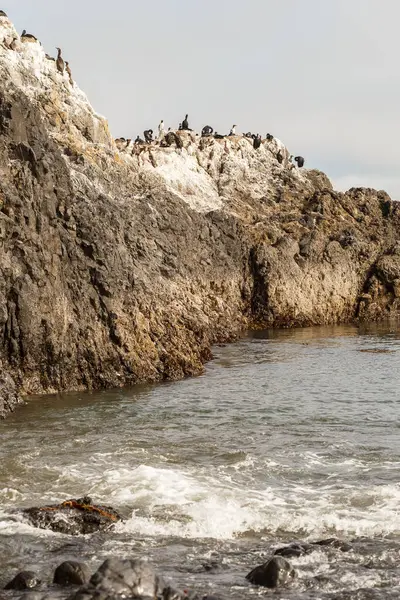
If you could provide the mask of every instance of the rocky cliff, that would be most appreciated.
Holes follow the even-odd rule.
[[[326,176],[317,171],[290,169],[285,161],[281,165],[267,140],[255,151],[251,140],[238,136],[227,139],[201,138],[190,132],[178,132],[183,148],[115,143],[104,119],[95,113],[84,94],[45,55],[39,43],[18,36],[8,18],[0,17],[0,358],[0,415],[9,411],[22,394],[112,386],[177,378],[200,373],[213,343],[230,339],[246,327],[311,325],[362,319],[377,319],[400,313],[400,211],[385,193],[367,189],[352,189],[346,194],[335,192]]]

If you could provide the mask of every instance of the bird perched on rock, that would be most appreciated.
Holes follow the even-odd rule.
[[[56,62],[55,61],[55,58],[46,53],[45,56],[46,59],[52,61]]]
[[[185,118],[182,122],[181,126],[182,130],[188,130],[189,128],[188,118],[188,114],[186,114]]]
[[[236,125],[234,124],[231,129],[229,135],[230,136],[232,136],[236,135]]]
[[[27,33],[25,29],[24,29],[21,35],[21,40],[24,41],[36,42],[38,41],[36,37],[34,35]]]
[[[204,127],[203,128],[201,133],[202,137],[204,137],[212,135],[214,131],[212,127],[207,125]]]
[[[170,146],[174,143],[175,143],[177,148],[179,148],[179,149],[183,147],[183,143],[179,136],[174,132],[170,131],[165,136],[163,142],[164,145],[169,147]]]
[[[57,70],[62,74],[64,73],[65,68],[65,64],[63,59],[61,56],[61,49],[57,47],[56,50],[57,48],[58,53],[56,61]]]
[[[302,168],[304,166],[305,160],[302,156],[297,156],[293,159],[296,161],[298,168]]]
[[[71,70],[69,66],[69,62],[67,61],[65,61],[65,69],[68,75],[71,86],[73,86],[73,81],[72,74]]]
[[[254,149],[258,149],[261,145],[261,139],[262,141],[261,135],[257,134],[258,135],[253,135],[253,145]]]
[[[144,133],[144,138],[147,143],[151,143],[153,140],[153,130],[151,129],[147,130],[146,130],[142,133]]]

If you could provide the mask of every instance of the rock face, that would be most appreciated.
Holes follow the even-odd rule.
[[[286,157],[281,165],[271,144],[264,140],[257,150],[246,137],[232,136],[227,139],[199,138],[192,132],[178,132],[183,147],[113,142],[105,120],[94,112],[84,94],[47,59],[39,43],[17,39],[12,50],[6,48],[17,34],[7,17],[0,17],[0,356],[3,368],[0,384],[0,415],[6,414],[19,400],[19,394],[106,387],[177,378],[200,373],[213,343],[231,339],[245,327],[312,325],[362,319],[378,319],[400,313],[400,211],[384,192],[355,188],[345,194],[334,192],[328,179],[322,173],[288,168]]]
[[[22,399],[18,392],[18,388],[15,382],[8,372],[3,368],[3,364],[0,359],[0,419],[4,417],[9,413],[13,411],[18,404],[22,402]]]

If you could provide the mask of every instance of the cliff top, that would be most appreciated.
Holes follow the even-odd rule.
[[[244,185],[247,194],[257,201],[265,197],[275,189],[281,177],[289,172],[293,185],[308,186],[308,172],[298,169],[291,164],[289,152],[277,138],[270,141],[264,139],[258,149],[253,149],[253,140],[241,135],[216,139],[212,137],[201,137],[193,131],[173,131],[179,137],[182,148],[177,148],[175,143],[134,144],[131,140],[114,140],[110,134],[107,121],[93,110],[86,96],[66,72],[59,73],[55,60],[48,57],[39,42],[27,37],[20,37],[8,18],[0,16],[0,76],[6,84],[7,94],[13,99],[21,94],[37,107],[49,133],[61,148],[79,179],[85,170],[82,164],[85,160],[103,170],[105,162],[109,170],[116,161],[130,171],[129,179],[140,171],[148,174],[155,185],[162,186],[185,202],[193,209],[201,212],[224,208],[229,211],[229,199],[236,187],[238,192]],[[281,151],[281,164],[277,158],[277,154]],[[325,177],[324,184],[330,188],[330,184]]]

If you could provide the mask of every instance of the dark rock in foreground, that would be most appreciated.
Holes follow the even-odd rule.
[[[156,574],[154,570],[148,562],[142,559],[122,559],[112,558],[106,560],[92,577],[89,584],[80,588],[73,596],[70,596],[68,600],[99,600],[113,598],[135,598],[139,597],[156,598],[163,595],[163,591],[169,592],[169,588],[166,588],[162,578]],[[169,595],[165,596],[171,600],[173,596]]]
[[[117,522],[123,519],[112,507],[98,505],[94,505],[90,497],[85,497],[77,500],[73,499],[65,501],[60,504],[24,509],[23,514],[27,517],[33,526],[44,529],[50,529],[55,532],[72,535],[88,534],[109,529]]]
[[[87,567],[82,563],[75,561],[66,561],[57,567],[54,574],[53,583],[65,587],[76,585],[82,585],[87,583],[91,577]]]
[[[15,576],[9,583],[7,583],[4,589],[7,590],[25,590],[32,589],[36,587],[41,583],[39,578],[34,572],[30,571],[22,571]]]
[[[265,563],[254,568],[246,577],[249,581],[253,584],[270,588],[274,588],[288,583],[295,577],[296,573],[289,562],[281,556],[274,556]]]

